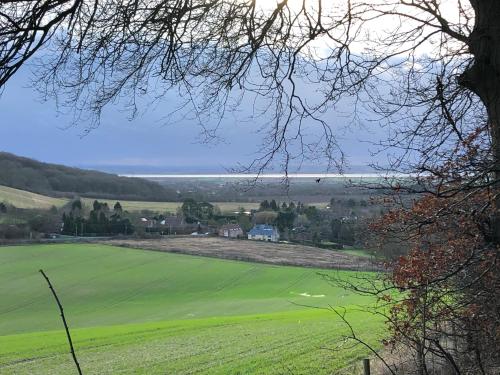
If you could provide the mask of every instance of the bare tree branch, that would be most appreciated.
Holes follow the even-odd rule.
[[[48,277],[41,268],[39,271],[45,279],[55,299],[59,309],[61,318],[64,325],[71,354],[76,367],[78,372],[78,374],[82,375],[82,371],[79,363],[77,359],[69,329],[64,313],[63,307],[58,297],[56,292],[51,283]]]

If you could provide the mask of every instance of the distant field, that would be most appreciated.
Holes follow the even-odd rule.
[[[0,202],[6,202],[20,208],[27,208],[48,209],[53,206],[60,207],[67,203],[70,199],[60,198],[55,198],[8,187],[0,185]],[[137,211],[148,210],[162,212],[176,212],[177,208],[181,206],[183,202],[161,202],[133,201],[119,200],[124,210]],[[211,202],[219,207],[224,212],[238,211],[241,206],[246,210],[256,208],[260,205],[256,203],[222,202]],[[84,204],[91,206],[96,198],[82,198]],[[98,199],[99,201],[106,202],[112,207],[118,200]]]
[[[137,211],[148,210],[162,212],[170,212],[175,213],[177,209],[182,205],[182,202],[154,202],[132,201],[126,201],[120,200],[123,209],[130,211]],[[257,203],[222,202],[210,202],[219,207],[224,212],[233,212],[237,211],[242,207],[247,210],[258,208],[259,204]],[[92,205],[94,198],[82,198],[83,202],[87,205]],[[113,207],[117,200],[108,200],[100,199],[98,201],[107,202],[110,207]]]
[[[42,195],[22,190],[12,188],[0,185],[0,202],[6,202],[15,206],[19,208],[35,208],[48,209],[54,206],[58,207],[63,205],[68,201],[65,199],[55,198]]]
[[[361,250],[329,250],[296,244],[278,243],[271,243],[263,241],[230,240],[225,238],[215,237],[171,236],[167,236],[161,239],[114,239],[103,243],[124,247],[193,255],[262,263],[267,263],[277,265],[300,266],[316,268],[353,270],[380,270],[380,266],[368,259],[369,255]]]
[[[370,258],[374,256],[366,250],[362,249],[343,249],[338,251],[344,254],[346,254],[353,255],[361,257]]]
[[[182,206],[182,202],[156,202],[134,201],[129,201],[119,200],[124,210],[133,211],[137,211],[148,210],[160,212],[168,212],[175,213],[178,208]],[[259,203],[245,202],[211,202],[212,204],[217,206],[223,213],[231,213],[238,212],[242,208],[248,211],[252,209],[258,209],[260,204]],[[81,198],[85,205],[92,205],[95,199],[96,198]],[[107,202],[110,207],[113,207],[117,200],[101,199],[97,199],[102,202]],[[328,202],[322,202],[318,203],[310,203],[313,205],[323,208],[327,206]]]
[[[356,309],[354,305],[372,304],[372,300],[330,285],[313,269],[275,266],[120,248],[103,245],[73,245],[0,246],[0,374],[67,374],[73,371],[58,313],[51,294],[38,271],[42,267],[52,280],[63,302],[83,369],[85,374],[114,374],[118,373],[151,374],[176,373],[244,374],[305,373],[330,374],[355,362],[367,354],[362,348],[338,352],[327,349],[342,343],[341,335],[347,330],[331,312],[316,307],[346,306],[348,317],[363,337],[376,346],[376,335],[381,332],[381,322]],[[337,276],[350,278],[353,272],[334,272]]]
[[[21,224],[25,224],[27,222],[26,220],[10,216],[11,215],[4,215],[0,216],[0,224],[15,225]]]

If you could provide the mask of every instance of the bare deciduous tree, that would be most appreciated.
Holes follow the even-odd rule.
[[[2,87],[28,60],[33,63],[37,85],[44,95],[54,96],[80,114],[89,114],[96,125],[103,108],[108,104],[125,98],[134,115],[141,96],[156,101],[172,90],[186,101],[180,106],[191,105],[196,118],[204,125],[207,119],[219,119],[246,100],[254,100],[254,115],[261,117],[267,135],[260,157],[249,167],[261,171],[279,157],[286,172],[292,161],[323,157],[333,166],[342,167],[343,159],[331,121],[330,112],[348,103],[356,120],[366,118],[388,125],[391,130],[389,139],[380,145],[395,150],[390,170],[416,173],[419,190],[436,210],[420,210],[422,202],[385,220],[399,228],[406,228],[406,222],[390,220],[396,218],[413,224],[406,234],[422,249],[430,241],[428,257],[453,250],[441,242],[447,233],[440,224],[464,214],[472,227],[463,242],[476,240],[488,254],[479,267],[470,267],[466,257],[452,258],[456,268],[467,271],[471,284],[439,301],[466,296],[479,306],[490,307],[481,296],[485,289],[483,269],[495,269],[500,247],[500,28],[500,2],[495,0],[284,0],[275,2],[248,0],[60,0],[6,1],[0,3],[0,83]],[[398,286],[411,285],[416,307],[426,309],[427,287],[413,274],[392,281]],[[498,313],[490,309],[488,317],[498,331]],[[403,274],[404,266],[396,263],[394,277]],[[406,260],[416,262],[421,253],[416,250]],[[204,129],[209,137],[218,129],[216,121],[213,127]],[[487,296],[498,296],[498,290],[492,289]],[[319,127],[312,138],[309,128]],[[395,193],[403,188],[396,182]],[[499,342],[497,333],[490,342]],[[463,311],[457,299],[457,311]]]
[[[374,111],[391,122],[404,122],[403,126],[397,127],[394,141],[406,150],[420,152],[426,162],[440,161],[453,142],[462,140],[480,124],[485,125],[476,115],[488,116],[489,138],[497,139],[497,43],[496,18],[500,11],[495,1],[433,0],[351,1],[293,0],[275,2],[232,0],[147,1],[127,0],[43,0],[37,1],[4,1],[0,7],[0,86],[4,84],[27,61],[37,52],[36,80],[47,95],[58,94],[65,104],[99,117],[104,106],[121,97],[127,98],[133,113],[136,109],[137,98],[146,95],[155,100],[170,90],[177,90],[193,107],[198,117],[221,116],[249,95],[259,103],[258,109],[264,113],[269,137],[256,166],[265,167],[277,153],[283,156],[285,168],[290,160],[298,156],[323,157],[341,167],[343,160],[331,124],[324,114],[346,96],[354,108]],[[311,120],[320,127],[319,136],[311,140],[304,128],[311,126]],[[493,153],[498,160],[496,140]],[[207,129],[210,136],[217,129]]]

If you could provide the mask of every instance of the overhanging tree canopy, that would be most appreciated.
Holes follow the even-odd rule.
[[[448,264],[458,264],[435,277],[453,280],[453,286],[463,271],[482,280],[487,273],[494,284],[492,289],[468,285],[451,296],[460,299],[466,289],[471,301],[493,301],[498,296],[496,272],[500,234],[500,7],[499,0],[286,0],[276,2],[232,0],[62,0],[6,1],[0,3],[0,83],[2,87],[28,60],[33,62],[37,85],[44,95],[57,95],[65,104],[98,119],[104,106],[125,96],[133,114],[139,97],[148,96],[154,101],[173,89],[191,106],[200,123],[207,124],[206,118],[221,118],[249,96],[255,100],[256,115],[262,115],[267,135],[261,155],[251,167],[261,170],[280,156],[285,170],[293,159],[322,157],[341,168],[343,160],[328,114],[346,99],[356,115],[371,113],[376,120],[390,124],[395,131],[383,145],[399,149],[390,167],[395,170],[417,173],[426,192],[447,202],[431,200],[432,211],[417,204],[409,218],[405,215],[389,217],[389,223],[398,227],[405,221],[415,225],[417,235],[421,226],[432,224],[428,237],[434,241],[446,229],[450,238],[460,225],[437,225],[438,221],[465,216],[472,242],[478,246],[473,269],[461,258]],[[415,285],[416,301],[428,294],[417,278],[400,285]],[[450,246],[429,246],[438,255],[446,254]],[[494,329],[498,329],[498,315],[488,307]],[[319,128],[312,139],[308,131],[312,123]],[[487,346],[498,342],[498,335],[494,335]],[[210,137],[216,126],[205,130]],[[419,258],[410,256],[410,264]]]
[[[137,97],[148,94],[156,98],[175,88],[192,104],[199,116],[222,116],[227,109],[234,108],[243,95],[252,94],[259,98],[268,123],[269,139],[259,166],[264,166],[277,153],[292,158],[291,143],[300,144],[302,155],[319,155],[339,164],[342,160],[335,137],[323,113],[337,104],[344,96],[354,98],[354,105],[368,107],[383,117],[390,115],[390,121],[412,119],[412,126],[405,129],[412,133],[413,146],[431,157],[450,140],[463,139],[479,124],[468,123],[480,97],[490,117],[491,135],[496,135],[497,72],[496,21],[500,11],[495,1],[425,0],[389,1],[351,1],[293,0],[277,2],[233,0],[144,1],[128,0],[41,0],[37,1],[4,1],[0,6],[0,87],[28,60],[36,61],[36,79],[46,94],[61,94],[67,104],[94,114],[98,118],[104,106],[121,96],[126,96],[134,112]],[[314,141],[307,137],[301,125],[308,119],[316,120],[321,129]],[[318,91],[314,98],[304,96],[304,86]],[[399,129],[400,141],[408,140],[409,133]]]
[[[331,125],[331,109],[347,98],[355,114],[370,113],[370,118],[396,125],[386,145],[401,148],[392,163],[394,169],[435,175],[445,182],[458,176],[474,175],[474,187],[486,185],[498,190],[500,175],[500,96],[498,92],[500,79],[500,4],[494,0],[339,0],[335,1],[313,0],[256,1],[232,0],[62,0],[6,1],[0,3],[0,87],[4,85],[27,61],[33,61],[37,86],[44,95],[57,95],[62,103],[98,121],[102,109],[111,102],[124,98],[134,114],[141,95],[155,101],[174,89],[183,98],[203,127],[209,118],[220,118],[248,97],[256,103],[254,115],[261,115],[267,134],[260,156],[250,167],[261,171],[279,156],[285,171],[292,159],[323,158],[342,168],[343,156]],[[218,121],[204,131],[210,137],[216,133]],[[440,167],[458,161],[451,172]],[[311,131],[312,122],[319,130]]]

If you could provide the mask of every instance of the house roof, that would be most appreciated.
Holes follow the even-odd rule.
[[[166,217],[165,217],[161,224],[164,225],[173,225],[173,226],[177,225],[181,225],[183,221],[182,218],[175,216],[168,216]]]
[[[224,224],[226,225],[222,225],[220,229],[223,230],[242,230],[241,226],[238,224]]]
[[[271,236],[276,232],[275,228],[269,225],[265,224],[261,224],[254,226],[249,232],[250,235],[258,235]]]

